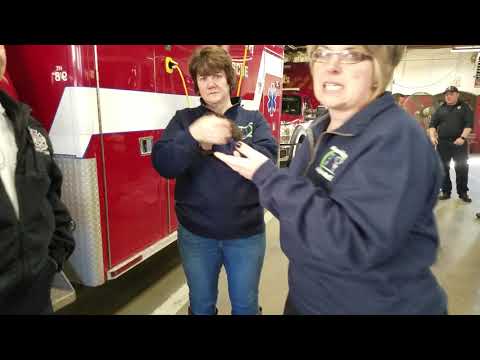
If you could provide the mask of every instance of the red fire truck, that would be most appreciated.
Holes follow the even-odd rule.
[[[282,107],[279,162],[281,166],[288,166],[296,151],[299,144],[302,143],[306,135],[306,128],[310,125],[311,121],[326,110],[318,101],[314,95],[312,80],[308,63],[304,62],[297,63],[287,62],[284,66]]]
[[[152,145],[159,137],[176,111],[187,106],[198,106],[200,102],[194,91],[193,82],[188,73],[188,60],[197,45],[6,45],[9,84],[4,84],[12,94],[16,90],[18,98],[32,107],[34,116],[47,128],[53,144],[56,160],[64,173],[63,198],[77,224],[74,234],[77,244],[76,249],[65,269],[68,279],[88,286],[95,287],[120,276],[176,240],[177,221],[173,201],[175,181],[160,177],[152,168],[150,156]],[[270,125],[275,138],[279,140],[283,66],[283,45],[226,45],[238,74],[238,87],[236,95],[242,95],[242,107],[261,111]],[[53,303],[56,310],[74,299],[74,294]]]

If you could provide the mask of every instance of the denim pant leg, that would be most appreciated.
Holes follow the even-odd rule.
[[[179,224],[178,227],[178,244],[182,260],[182,264],[185,272],[189,289],[190,311],[196,315],[214,315],[216,312],[216,305],[218,294],[218,284],[219,274],[222,262],[222,256],[220,246],[218,240],[203,237],[193,234]]]
[[[258,295],[259,282],[265,253],[266,241],[264,232],[250,237],[232,240],[223,241],[224,265],[227,273],[229,294],[232,307],[232,315],[255,315],[259,312]]]

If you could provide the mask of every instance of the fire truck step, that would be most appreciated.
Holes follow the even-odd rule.
[[[53,283],[51,291],[51,298],[52,302],[53,310],[56,311],[69,304],[76,300],[76,293],[74,288],[70,282],[63,272],[56,273]]]

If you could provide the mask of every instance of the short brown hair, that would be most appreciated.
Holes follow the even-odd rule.
[[[205,46],[195,50],[190,60],[189,67],[189,72],[194,84],[197,95],[199,91],[197,81],[197,75],[212,75],[222,70],[225,72],[227,81],[232,92],[236,84],[236,75],[232,65],[232,60],[228,52],[220,46]]]
[[[372,100],[382,94],[393,77],[393,73],[395,68],[400,62],[406,47],[403,45],[356,45],[364,52],[372,57],[374,67],[373,82],[374,86]],[[310,58],[311,53],[317,49],[319,45],[308,45],[307,50],[308,55]]]

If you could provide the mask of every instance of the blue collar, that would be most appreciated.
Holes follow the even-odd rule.
[[[334,131],[336,132],[355,136],[361,133],[369,124],[372,119],[385,110],[390,107],[395,106],[395,100],[390,92],[385,92],[380,96],[354,115],[354,116],[337,129]],[[328,125],[330,119],[329,115],[321,118],[317,124],[316,124],[321,132],[325,131]]]

